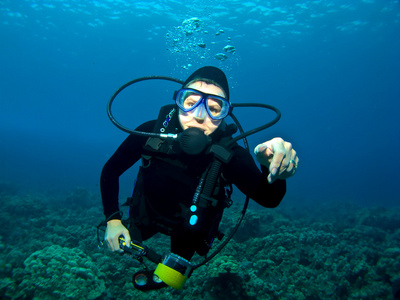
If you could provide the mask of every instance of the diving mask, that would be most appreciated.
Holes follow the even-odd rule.
[[[219,120],[225,118],[229,114],[231,110],[231,106],[228,100],[222,97],[216,95],[204,93],[194,89],[184,88],[176,91],[173,98],[180,109],[185,112],[188,112],[199,108],[206,111],[210,118],[214,120]]]

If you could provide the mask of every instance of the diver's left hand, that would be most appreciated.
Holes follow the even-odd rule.
[[[268,141],[258,145],[254,150],[255,155],[258,162],[263,165],[269,168],[268,182],[271,183],[278,179],[285,179],[290,177],[294,175],[297,169],[298,164],[299,160],[297,156],[296,152],[292,147],[291,143],[285,141],[281,138],[275,138]]]

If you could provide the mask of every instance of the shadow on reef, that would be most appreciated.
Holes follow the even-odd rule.
[[[247,292],[243,286],[244,280],[236,273],[226,272],[228,273],[221,273],[216,277],[210,277],[206,283],[205,290],[209,292],[207,299],[217,300],[222,299],[256,299],[256,297],[248,296]]]

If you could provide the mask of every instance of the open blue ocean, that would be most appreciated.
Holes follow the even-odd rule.
[[[400,122],[400,2],[396,0],[237,1],[233,0],[84,1],[80,0],[0,0],[0,187],[2,227],[0,231],[0,299],[177,299],[345,299],[400,299]],[[96,247],[95,226],[103,219],[99,186],[100,170],[127,135],[111,123],[106,112],[107,103],[115,91],[128,81],[145,76],[159,75],[185,80],[195,69],[207,65],[219,67],[228,75],[232,103],[258,102],[276,106],[282,113],[282,119],[273,127],[249,137],[250,148],[274,137],[280,137],[292,143],[300,159],[297,173],[287,181],[288,191],[280,207],[267,210],[253,203],[237,235],[213,261],[197,270],[180,292],[171,288],[144,293],[135,291],[130,281],[138,266],[127,258],[121,258]],[[170,81],[150,80],[130,86],[116,98],[113,110],[115,117],[125,126],[132,128],[157,117],[160,106],[172,103],[173,91],[180,86]],[[233,111],[246,131],[273,120],[275,114],[260,108],[238,108]],[[137,170],[137,165],[121,177],[121,202],[130,195]],[[237,208],[229,212],[222,226],[228,230],[234,226],[242,200],[237,191]],[[161,237],[153,245],[167,244]]]

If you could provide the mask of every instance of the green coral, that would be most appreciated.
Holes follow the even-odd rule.
[[[237,261],[232,256],[228,255],[221,255],[210,262],[210,271],[209,275],[212,277],[216,277],[221,273],[230,273],[228,272],[234,273],[238,273],[239,269],[239,266]]]
[[[33,253],[24,261],[25,269],[25,275],[19,287],[24,296],[34,295],[38,299],[53,299],[57,296],[58,299],[95,299],[104,293],[105,287],[104,277],[98,270],[96,266],[89,257],[80,250],[76,248],[72,249],[62,247],[57,245],[53,245]]]
[[[79,188],[68,195],[24,195],[0,193],[0,199],[3,208],[0,214],[3,224],[0,228],[0,299],[104,299],[227,299],[392,299],[400,289],[400,247],[399,209],[367,209],[341,204],[319,205],[304,210],[284,208],[258,210],[250,207],[239,232],[213,260],[194,271],[182,290],[167,288],[143,293],[135,289],[131,281],[132,275],[142,267],[130,258],[112,253],[105,248],[100,251],[96,246],[96,240],[93,236],[94,227],[103,217],[99,197],[96,201],[93,195]],[[227,234],[234,225],[242,208],[234,204],[225,214],[221,228]],[[157,235],[145,243],[160,253],[169,252],[170,239]],[[84,219],[77,205],[80,201],[87,204]],[[34,236],[34,239],[19,240],[21,236]],[[192,262],[199,263],[203,259],[195,256]],[[211,253],[219,246],[216,240]],[[68,205],[70,200],[76,205]],[[151,269],[155,265],[147,264]],[[95,201],[95,206],[89,207]]]

